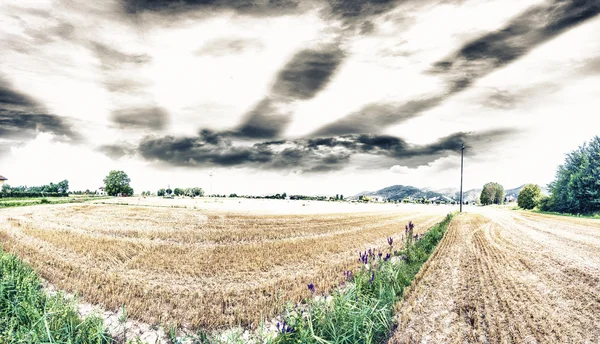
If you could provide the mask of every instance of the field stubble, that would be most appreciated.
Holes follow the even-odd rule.
[[[297,302],[311,294],[305,286],[313,282],[319,292],[327,291],[344,280],[343,271],[357,267],[357,250],[387,246],[386,237],[393,236],[399,243],[404,224],[411,220],[416,224],[415,233],[422,233],[443,218],[448,209],[404,207],[394,211],[327,214],[277,215],[111,205],[80,205],[13,209],[0,212],[0,241],[5,249],[23,258],[39,271],[42,277],[60,289],[77,293],[87,302],[103,305],[106,309],[116,310],[125,303],[130,317],[153,324],[175,324],[189,328],[215,329],[236,326],[254,326],[280,312],[285,301]]]
[[[451,343],[475,342],[487,343],[600,343],[600,229],[600,221],[573,219],[544,215],[496,210],[481,210],[482,214],[462,214],[456,217],[433,256],[420,272],[404,301],[398,305],[398,328],[388,343],[440,342]]]

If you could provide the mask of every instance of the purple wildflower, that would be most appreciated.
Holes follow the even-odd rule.
[[[392,246],[393,244],[393,239],[392,237],[388,237],[387,240],[389,246]]]
[[[286,322],[284,319],[283,323],[278,322],[277,324],[277,328],[280,333],[282,334],[291,333],[294,331],[293,328],[286,324]]]
[[[390,258],[390,254],[389,253],[387,254],[386,255],[383,259],[385,261],[389,260]]]
[[[373,285],[374,277],[375,279],[375,274],[373,270],[372,275],[369,281],[371,285],[372,283]]]
[[[315,288],[313,283],[309,283],[307,286],[308,288],[311,292],[312,293],[316,292],[315,291]]]

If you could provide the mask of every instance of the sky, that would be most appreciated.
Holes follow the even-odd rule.
[[[460,147],[464,143],[464,190],[478,188],[492,180],[512,189],[526,183],[549,184],[565,155],[600,132],[600,0],[455,0],[313,0],[117,0],[95,1],[71,0],[1,0],[0,7],[0,172],[10,185],[39,185],[68,179],[72,190],[98,189],[110,170],[125,170],[136,192],[166,188],[200,186],[210,193],[267,194],[352,194],[398,184],[432,188],[459,188],[460,184]]]

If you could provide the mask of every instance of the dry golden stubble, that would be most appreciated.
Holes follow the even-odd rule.
[[[124,206],[103,206],[99,205],[40,209],[34,212],[15,212],[13,220],[2,226],[0,239],[6,249],[28,260],[49,281],[62,289],[80,294],[85,300],[114,310],[124,304],[133,318],[153,323],[176,323],[206,329],[221,328],[236,325],[256,326],[261,320],[270,318],[279,312],[286,301],[297,302],[308,296],[307,283],[314,283],[322,293],[343,282],[342,271],[356,267],[356,251],[374,247],[384,247],[387,236],[395,236],[398,243],[405,223],[411,220],[418,224],[416,232],[422,232],[444,217],[441,211],[422,214],[413,210],[400,212],[294,215],[254,215],[219,212],[212,214],[189,209],[162,209]],[[224,238],[216,241],[216,233]]]

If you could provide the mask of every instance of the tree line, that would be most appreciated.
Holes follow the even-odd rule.
[[[524,209],[532,209],[536,208],[542,211],[575,214],[592,214],[600,211],[600,137],[596,136],[573,151],[567,154],[564,163],[558,167],[554,179],[548,186],[549,196],[542,195],[539,185],[528,184],[519,192],[518,205]]]
[[[0,197],[13,197],[11,198],[20,197],[24,198],[27,197],[64,197],[68,196],[69,187],[69,183],[66,179],[57,183],[56,184],[52,182],[46,185],[36,186],[20,186],[12,187],[8,184],[4,184],[0,193]]]

